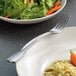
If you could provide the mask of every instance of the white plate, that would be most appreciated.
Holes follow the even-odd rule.
[[[52,60],[56,58],[57,56],[61,59],[63,56],[63,60],[66,56],[68,60],[69,59],[69,55],[65,56],[63,55],[65,54],[66,55],[64,52],[64,50],[65,51],[72,48],[76,48],[76,27],[69,27],[65,29],[62,33],[58,34],[53,34],[47,35],[47,36],[43,38],[38,42],[31,48],[29,50],[21,60],[16,63],[17,73],[18,71],[18,76],[41,76],[44,68],[46,67],[45,64],[49,61],[47,61],[48,59],[46,58],[50,58]],[[62,54],[58,54],[61,53],[62,51],[63,53]],[[68,53],[70,52],[65,52]],[[56,57],[53,56],[55,55]]]

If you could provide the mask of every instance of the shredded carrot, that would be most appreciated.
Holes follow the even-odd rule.
[[[34,1],[35,0],[30,0],[30,3]]]
[[[75,67],[76,65],[76,55],[75,52],[74,54],[72,50],[71,53],[71,58],[70,56],[71,60],[71,62]]]
[[[10,15],[9,14],[4,17],[8,18]]]
[[[30,0],[29,4],[26,6],[28,7],[30,3],[31,5],[31,2],[34,2],[34,0]]]
[[[58,7],[53,8],[46,13],[48,15],[52,14],[53,13],[61,8],[61,6],[56,6]]]
[[[54,8],[60,5],[62,3],[59,1],[57,2],[56,2],[52,8]]]

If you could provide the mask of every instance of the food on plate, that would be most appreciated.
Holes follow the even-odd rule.
[[[76,76],[76,55],[72,50],[70,51],[71,53],[70,59],[71,58],[70,60],[61,60],[53,62],[53,63],[46,68],[45,67],[44,74],[42,75],[47,76]]]
[[[72,65],[69,61],[58,61],[54,63],[46,68],[44,75],[45,76],[76,76],[76,67]]]
[[[55,12],[61,8],[62,7],[61,4],[61,0],[0,0],[0,16],[7,17],[5,18],[19,19],[31,19],[38,18],[53,14]]]
[[[76,52],[75,54],[73,50],[70,50],[71,55],[70,59],[71,57],[71,62],[75,67],[76,65]]]

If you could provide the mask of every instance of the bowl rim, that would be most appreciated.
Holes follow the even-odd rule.
[[[60,9],[54,13],[50,15],[39,18],[31,19],[19,19],[21,20],[15,19],[7,18],[0,16],[0,19],[9,21],[20,22],[31,21],[35,21],[43,19],[49,18],[54,16],[63,10],[63,9],[66,5],[67,4],[67,0],[65,0],[63,5],[61,9]]]

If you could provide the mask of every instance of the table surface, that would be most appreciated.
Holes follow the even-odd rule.
[[[0,20],[0,76],[17,76],[15,65],[15,64],[10,63],[6,61],[7,58],[13,54],[21,49],[27,42],[40,34],[41,34],[47,31],[51,28],[52,22],[53,24],[55,20],[54,19],[50,19],[44,22],[39,23],[30,25],[21,25],[9,23],[5,22]],[[68,0],[67,6],[65,8],[65,12],[69,13],[71,15],[71,19],[69,23],[68,22],[68,26],[75,26],[76,24],[76,13],[75,15],[76,9],[76,0]]]

